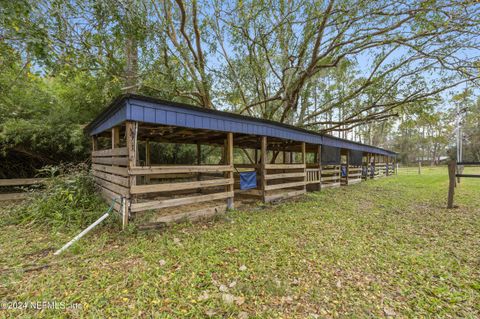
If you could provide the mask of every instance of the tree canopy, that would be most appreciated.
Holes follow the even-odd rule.
[[[207,108],[224,109],[252,116],[270,119],[383,146],[395,145],[389,134],[397,129],[403,134],[409,130],[409,118],[422,123],[430,135],[447,115],[438,111],[438,104],[449,102],[445,92],[454,92],[466,84],[478,92],[480,44],[480,5],[474,1],[332,1],[282,0],[278,1],[116,0],[21,0],[2,2],[0,28],[0,141],[4,159],[10,168],[21,157],[35,164],[81,159],[86,153],[82,128],[114,97],[122,92],[134,92],[193,104]],[[436,132],[444,137],[447,126],[442,124]]]

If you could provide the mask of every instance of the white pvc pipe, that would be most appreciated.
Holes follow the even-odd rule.
[[[103,215],[96,221],[89,226],[61,248],[54,253],[54,255],[58,255],[61,253],[81,238],[91,230],[99,224],[109,216],[110,212],[108,212]]]

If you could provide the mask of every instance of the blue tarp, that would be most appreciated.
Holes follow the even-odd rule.
[[[255,188],[257,187],[256,172],[254,171],[250,172],[241,172],[239,173],[240,179],[240,189],[243,190]]]
[[[346,177],[347,175],[347,167],[342,165],[341,168],[341,177]]]

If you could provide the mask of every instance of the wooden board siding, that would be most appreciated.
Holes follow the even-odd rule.
[[[129,182],[127,165],[129,161],[127,157],[128,153],[127,148],[116,148],[101,150],[92,150],[92,173],[95,183],[99,187],[101,195],[110,205],[115,198],[114,209],[120,212],[122,199],[129,196]],[[113,146],[118,145],[118,141],[113,137],[112,142]],[[115,135],[118,130],[114,129],[111,133]]]

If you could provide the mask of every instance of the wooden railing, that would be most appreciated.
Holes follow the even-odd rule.
[[[226,186],[233,186],[234,179],[220,176],[233,171],[233,166],[227,165],[185,165],[181,166],[165,165],[161,166],[137,167],[133,167],[128,170],[129,174],[136,177],[147,176],[156,176],[148,184],[130,185],[130,194],[136,196],[141,196],[143,200],[132,203],[130,208],[132,213],[186,205],[223,199],[233,198],[233,191],[224,190]],[[217,176],[208,176],[202,175],[202,180],[192,180],[192,174],[195,175],[201,173],[218,173]],[[168,199],[154,199],[149,196],[162,197],[162,193],[169,193]],[[204,192],[212,192],[208,194],[199,195],[197,190]],[[164,178],[172,174],[176,174],[176,178]],[[170,215],[169,219],[174,218]]]
[[[318,168],[307,168],[306,171],[306,180],[307,184],[314,183],[319,183],[320,181],[320,169]]]
[[[127,166],[128,162],[127,156],[128,152],[126,147],[122,148],[117,148],[94,151],[92,153],[92,172],[95,182],[101,191],[100,193],[103,198],[110,202],[115,199],[114,209],[120,212],[121,204],[121,198],[129,196],[129,182]]]
[[[265,164],[265,170],[263,191],[265,191],[264,198],[265,203],[300,195],[306,193],[306,182],[305,180],[306,176],[305,172],[306,166],[305,164]]]
[[[321,187],[324,188],[332,187],[336,187],[340,186],[340,165],[324,165],[323,167],[322,165],[321,176]]]
[[[28,186],[45,183],[46,178],[23,178],[21,179],[0,179],[0,187],[9,187],[24,186]],[[15,192],[13,193],[0,193],[0,201],[21,200],[27,198],[30,194],[27,192]]]

